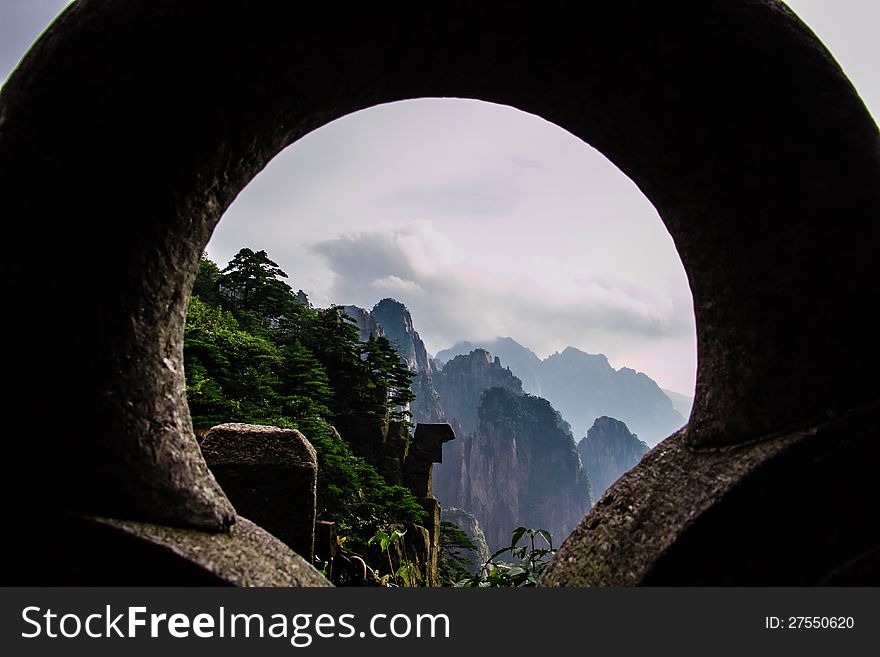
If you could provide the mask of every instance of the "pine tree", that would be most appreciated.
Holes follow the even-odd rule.
[[[264,250],[256,252],[243,247],[220,273],[218,281],[219,292],[230,306],[239,310],[250,311],[267,320],[276,320],[290,311],[293,304],[297,304],[292,288],[280,279],[289,277],[275,262],[270,259]]]

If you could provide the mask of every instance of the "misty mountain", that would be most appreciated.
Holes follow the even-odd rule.
[[[511,369],[504,366],[499,358],[482,349],[477,349],[468,354],[457,356],[446,364],[443,369],[433,375],[434,386],[440,397],[442,407],[447,418],[458,436],[468,435],[474,431],[476,424],[476,415],[481,395],[486,389],[497,387],[509,390],[519,395],[525,394],[521,380],[512,373]]]
[[[453,347],[439,352],[435,358],[441,362],[453,357],[456,351],[465,350],[476,345],[499,357],[523,383],[524,391],[535,391],[548,400],[571,425],[575,434],[583,436],[599,416],[610,416],[622,421],[652,447],[686,423],[685,415],[676,410],[670,397],[647,375],[625,367],[615,371],[603,354],[589,354],[573,347],[569,347],[542,360],[530,350],[510,338],[500,338],[491,341],[478,343],[460,342]]]
[[[467,354],[476,349],[483,349],[494,355],[499,357],[504,365],[510,368],[521,381],[523,390],[527,393],[542,396],[541,386],[539,380],[539,371],[541,367],[541,359],[532,351],[509,337],[499,337],[493,340],[476,343],[465,341],[458,342],[451,348],[439,351],[434,358],[436,365],[440,368],[448,361],[458,355]]]
[[[694,398],[680,393],[663,388],[660,388],[671,400],[676,411],[678,411],[685,419],[689,418],[693,404]]]
[[[604,416],[596,419],[593,425],[576,446],[584,468],[588,474],[591,482],[594,502],[598,500],[609,486],[623,474],[637,464],[649,449],[648,445],[630,432],[624,423],[612,418]]]
[[[433,376],[444,412],[459,438],[443,446],[443,461],[433,469],[433,493],[443,506],[461,507],[474,514],[485,534],[491,551],[509,543],[511,532],[519,525],[546,528],[559,542],[568,535],[592,503],[589,479],[582,467],[569,425],[547,400],[526,394],[519,379],[495,357],[480,348],[468,354],[456,356]]]
[[[385,335],[397,349],[402,358],[407,362],[411,370],[422,373],[431,372],[433,367],[429,360],[424,343],[414,328],[412,317],[405,305],[391,298],[384,298],[376,304],[370,312],[371,317],[383,328]]]

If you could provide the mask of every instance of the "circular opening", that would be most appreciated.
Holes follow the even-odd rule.
[[[611,483],[638,462],[643,453],[684,425],[692,402],[696,361],[696,340],[692,298],[682,263],[658,214],[636,185],[597,151],[552,123],[508,106],[472,100],[427,98],[380,105],[345,116],[306,135],[281,153],[239,194],[212,235],[206,254],[223,272],[215,280],[221,306],[239,313],[252,307],[242,300],[253,293],[240,278],[251,265],[292,287],[288,295],[319,309],[339,305],[358,322],[361,340],[384,333],[413,372],[412,422],[449,421],[459,439],[443,448],[443,462],[434,466],[432,491],[443,507],[473,514],[486,533],[491,552],[504,545],[518,525],[550,530],[558,545]],[[228,364],[202,357],[204,335],[201,316],[187,363],[194,420],[198,430],[218,421],[290,422],[300,427],[303,417],[285,417],[282,393],[275,408],[259,409],[259,398],[297,364],[280,362],[274,370],[243,363],[238,380],[223,373]],[[368,436],[369,413],[345,420],[336,409],[343,400],[354,406],[357,392],[344,389],[323,348],[306,335],[301,342],[323,365],[335,397],[325,418],[339,426],[343,437],[381,471],[388,462],[387,436]],[[281,345],[288,339],[272,330],[308,332],[300,318],[290,330],[278,311],[259,326]],[[221,417],[206,399],[210,385],[227,397],[233,417]],[[249,381],[262,376],[264,387]]]
[[[240,248],[265,249],[290,276],[288,283],[305,291],[314,305],[352,304],[368,308],[387,295],[407,305],[430,354],[436,354],[462,340],[481,342],[508,335],[544,358],[569,346],[606,356],[615,367],[629,367],[647,373],[663,387],[692,397],[696,364],[696,341],[691,293],[679,255],[656,210],[632,182],[595,149],[554,124],[507,106],[465,99],[421,99],[387,104],[356,112],[313,131],[279,154],[237,197],[214,232],[206,251],[218,263],[227,263]]]

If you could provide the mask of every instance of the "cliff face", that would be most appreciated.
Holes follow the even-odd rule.
[[[366,309],[352,305],[347,305],[343,307],[345,313],[354,319],[358,329],[359,334],[359,338],[362,342],[366,342],[370,336],[379,337],[386,336],[383,328],[375,318]]]
[[[401,357],[407,364],[410,370],[421,373],[433,373],[433,364],[428,358],[425,346],[418,333],[414,328],[412,318],[406,307],[401,303],[393,299],[385,298],[376,304],[370,313],[383,329],[386,336],[397,349]]]
[[[557,545],[569,534],[591,505],[590,481],[581,466],[572,436],[558,414],[546,400],[496,387],[483,392],[478,410],[475,432],[463,440],[463,455],[460,466],[459,498],[454,504],[472,512],[483,529],[491,552],[509,544],[511,532],[518,526],[548,529]]]
[[[615,419],[604,416],[596,419],[586,436],[578,444],[577,449],[583,465],[589,476],[593,487],[593,500],[598,500],[607,488],[624,473],[636,465],[649,449],[648,445],[628,430],[626,424]]]
[[[371,311],[352,305],[344,307],[345,312],[354,319],[357,325],[360,339],[365,342],[371,335],[378,337],[383,336],[390,340],[410,370],[416,373],[411,387],[417,398],[409,405],[413,423],[435,423],[444,421],[444,414],[432,380],[435,369],[433,362],[428,357],[425,346],[418,333],[414,329],[411,315],[404,305],[392,299],[381,300]]]
[[[477,409],[482,392],[488,388],[497,387],[505,388],[517,394],[523,394],[522,382],[508,369],[504,367],[497,356],[493,358],[488,352],[482,349],[477,349],[466,355],[458,356],[446,363],[441,371],[433,375],[433,384],[439,395],[445,415],[458,436],[468,435],[474,431],[476,423]]]
[[[470,569],[473,574],[488,560],[491,554],[483,531],[480,524],[472,513],[456,507],[441,509],[441,520],[453,522],[469,537],[476,547],[476,550],[466,550],[461,553],[462,558],[471,562],[472,566]]]
[[[416,396],[415,400],[411,402],[410,408],[413,423],[434,423],[446,421],[440,397],[435,387],[432,374],[428,372],[418,372],[412,382],[411,389]]]

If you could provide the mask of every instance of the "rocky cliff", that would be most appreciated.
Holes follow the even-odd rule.
[[[483,529],[491,552],[509,544],[511,532],[518,526],[548,529],[557,545],[570,533],[591,505],[590,482],[582,468],[571,433],[547,400],[497,387],[484,391],[481,396],[474,433],[463,439],[458,498],[450,503],[471,511]]]
[[[434,423],[446,421],[432,379],[435,369],[433,362],[428,356],[424,343],[414,328],[411,315],[403,304],[387,297],[376,304],[372,311],[351,305],[344,306],[345,312],[354,319],[357,325],[360,339],[365,342],[370,336],[385,336],[392,342],[402,359],[415,374],[411,388],[416,397],[409,408],[414,423]]]
[[[443,461],[434,467],[434,494],[443,506],[460,506],[463,484],[468,485],[462,470],[465,438],[473,433],[476,427],[477,411],[482,393],[488,388],[497,387],[506,388],[518,394],[523,394],[520,380],[504,367],[496,356],[494,360],[487,351],[478,349],[466,355],[458,356],[444,365],[443,369],[433,375],[433,385],[437,391],[440,407],[444,416],[460,439],[446,445],[443,452]]]
[[[439,395],[444,413],[458,436],[468,435],[475,430],[477,411],[481,394],[488,388],[499,387],[510,390],[517,394],[524,394],[521,380],[514,375],[509,368],[505,367],[497,356],[493,357],[487,350],[476,349],[466,355],[460,355],[447,362],[442,369],[433,376],[433,384]]]
[[[490,557],[489,549],[484,532],[476,518],[472,513],[456,507],[441,509],[441,520],[454,523],[465,534],[469,537],[476,547],[475,550],[462,550],[460,556],[472,564],[471,572],[475,573]]]
[[[652,446],[685,424],[685,417],[673,407],[673,402],[649,376],[626,367],[615,370],[604,355],[586,353],[571,346],[542,360],[531,351],[510,338],[499,338],[492,341],[474,344],[465,342],[456,344],[453,348],[438,352],[438,362],[451,358],[476,346],[487,350],[501,359],[522,382],[524,390],[541,396],[549,400],[571,424],[577,435],[584,435],[597,417],[609,416],[621,419],[647,443]]]
[[[433,375],[429,372],[418,372],[412,381],[411,388],[416,397],[410,404],[411,418],[414,423],[429,423],[446,422],[446,417],[442,407],[441,400],[433,381]]]
[[[592,485],[594,501],[599,499],[607,488],[624,473],[636,465],[649,449],[648,445],[629,430],[624,422],[604,416],[596,419],[584,438],[578,443],[577,448],[584,468],[588,474]]]
[[[496,356],[521,380],[523,390],[527,393],[542,396],[542,392],[539,376],[541,365],[541,359],[533,352],[509,337],[500,337],[493,340],[476,343],[465,341],[456,343],[452,348],[439,351],[435,357],[435,361],[440,368],[457,355],[467,354],[476,349],[483,349]]]
[[[418,333],[414,328],[412,318],[405,305],[391,298],[385,298],[378,302],[373,308],[370,314],[379,324],[383,328],[385,335],[397,349],[401,357],[413,372],[433,372],[433,365],[429,360],[425,346]]]
[[[355,320],[358,330],[359,338],[362,342],[366,342],[370,336],[379,337],[385,336],[384,329],[368,310],[354,305],[347,305],[342,307],[345,313]]]

